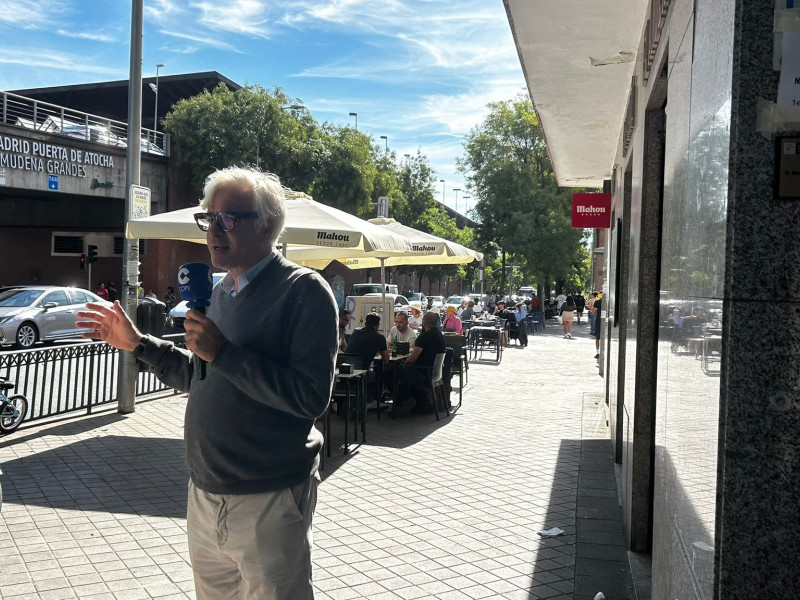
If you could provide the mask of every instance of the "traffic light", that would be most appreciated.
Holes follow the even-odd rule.
[[[97,246],[95,245],[88,245],[88,261],[89,263],[93,263],[97,261]]]
[[[80,269],[83,270],[85,269],[86,261],[86,256],[85,254],[81,254],[80,259]]]

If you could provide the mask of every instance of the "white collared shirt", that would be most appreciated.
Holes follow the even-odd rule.
[[[243,290],[266,266],[276,255],[276,251],[274,248],[268,255],[238,277],[236,281],[238,285],[238,293],[235,287],[233,277],[228,273],[220,282],[223,291],[231,296],[235,296]]]

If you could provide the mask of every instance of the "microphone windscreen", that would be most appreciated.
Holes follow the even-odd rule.
[[[178,287],[181,298],[188,302],[189,308],[204,308],[208,305],[213,285],[211,267],[204,263],[195,262],[181,265],[178,270]]]

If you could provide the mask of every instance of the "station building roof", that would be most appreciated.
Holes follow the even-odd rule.
[[[128,121],[128,79],[122,80],[50,87],[13,90],[8,91],[21,96],[124,122]],[[225,83],[229,89],[237,90],[243,87],[215,71],[174,75],[161,75],[158,79],[158,91],[159,119],[163,117],[178,100],[191,97],[200,93],[204,90],[212,90],[220,83]],[[155,95],[148,85],[156,83],[156,77],[142,78],[142,100],[143,126],[152,127],[152,118],[154,111]]]

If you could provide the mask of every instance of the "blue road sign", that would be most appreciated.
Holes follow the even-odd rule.
[[[51,190],[58,190],[59,186],[59,182],[58,175],[54,175],[50,174],[49,176],[48,174],[48,189]]]

